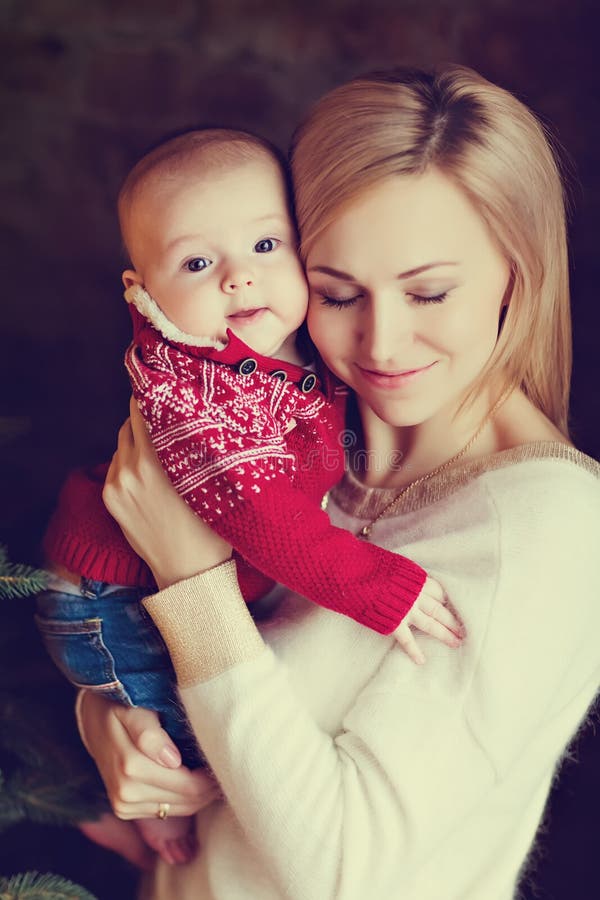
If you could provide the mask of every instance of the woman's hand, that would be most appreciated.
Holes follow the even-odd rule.
[[[84,691],[79,704],[79,722],[84,742],[95,761],[105,785],[111,805],[120,820],[155,817],[161,803],[169,803],[169,815],[190,816],[221,796],[219,786],[212,776],[203,770],[192,771],[182,766],[179,752],[159,723],[157,714],[146,709],[125,707],[109,701],[90,691]]]
[[[105,505],[122,529],[131,546],[149,565],[160,589],[217,565],[230,557],[232,548],[209,528],[178,495],[163,471],[148,437],[143,420],[134,399],[130,403],[130,417],[120,429],[117,450],[113,457],[106,480],[103,495]]]

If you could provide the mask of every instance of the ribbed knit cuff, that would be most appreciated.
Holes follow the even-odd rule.
[[[394,573],[387,576],[384,590],[377,597],[373,598],[372,605],[363,611],[361,618],[361,623],[382,634],[389,634],[395,630],[410,610],[419,596],[427,578],[427,572],[416,563],[406,557],[394,556]]]
[[[70,571],[84,577],[99,581],[131,587],[137,587],[153,590],[156,584],[148,567],[130,548],[116,548],[112,545],[102,546],[102,536],[96,540],[89,539],[79,535],[62,531],[50,525],[42,544],[45,558],[51,562],[60,564]]]
[[[201,574],[177,583],[145,599],[143,603],[159,629],[168,647],[180,688],[209,680],[222,672],[263,652],[266,647],[249,613],[239,589],[235,561],[229,560]]]

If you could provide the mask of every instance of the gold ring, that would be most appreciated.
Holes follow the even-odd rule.
[[[161,820],[165,820],[167,818],[170,808],[170,803],[159,803],[157,812],[156,817]]]

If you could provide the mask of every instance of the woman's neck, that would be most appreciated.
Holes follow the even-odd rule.
[[[456,414],[456,408],[441,411],[426,422],[411,427],[399,427],[388,424],[377,417],[371,408],[357,399],[361,441],[356,445],[362,448],[355,452],[352,462],[355,473],[369,487],[402,488],[451,461],[460,452],[460,460],[467,460],[538,441],[570,442],[526,396],[521,390],[516,389],[503,397],[500,405],[496,407],[498,392],[483,394],[469,407]]]
[[[458,453],[462,459],[503,450],[500,432],[495,422],[487,419],[496,399],[487,393],[479,398],[470,406],[457,413],[456,408],[440,410],[437,414],[426,421],[412,426],[395,426],[383,421],[359,398],[358,403],[362,427],[363,448],[354,454],[353,465],[358,476],[368,486],[402,488],[452,460]]]

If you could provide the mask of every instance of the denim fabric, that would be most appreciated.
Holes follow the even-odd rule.
[[[38,595],[35,620],[47,650],[58,668],[74,685],[99,692],[104,696],[128,706],[141,706],[158,711],[162,725],[176,743],[187,766],[196,767],[204,764],[176,694],[175,677],[168,652],[160,634],[140,602],[147,592],[142,589],[118,586],[82,578],[79,591],[76,587],[53,576],[49,588]]]

